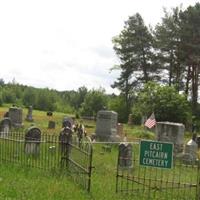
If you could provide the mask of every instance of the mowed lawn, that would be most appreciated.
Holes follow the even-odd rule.
[[[118,200],[123,199],[134,199],[129,196],[126,197],[123,195],[115,193],[116,179],[117,153],[117,147],[113,147],[111,153],[103,152],[101,145],[94,145],[93,164],[93,168],[91,184],[91,192],[89,193],[74,182],[65,171],[45,171],[38,169],[29,168],[27,167],[17,166],[11,163],[5,163],[1,162],[0,167],[0,200],[22,200],[20,199],[29,200],[42,200],[46,199],[51,200],[60,200],[65,199],[74,200],[78,199],[79,200],[91,200],[110,200],[114,199]]]
[[[93,154],[91,186],[91,192],[89,193],[74,182],[65,171],[46,171],[38,169],[15,165],[11,163],[0,162],[0,200],[62,200],[66,199],[73,200],[121,200],[138,199],[137,195],[131,195],[116,193],[116,176],[117,168],[118,146],[117,144],[112,146],[111,152],[104,152],[102,148],[102,144],[93,144]],[[54,133],[59,134],[62,124],[62,120],[64,116],[72,116],[64,113],[53,113],[53,117],[48,117],[45,112],[33,110],[33,116],[34,122],[28,122],[24,121],[24,128],[18,131],[23,131],[34,123],[38,127],[45,133],[50,134]],[[124,132],[128,135],[128,140],[134,140],[139,137],[140,138],[152,139],[155,137],[154,133],[144,131],[142,127],[138,126],[132,126],[124,125]],[[86,126],[86,130],[89,135],[95,132],[95,121],[84,121],[83,122]],[[56,122],[56,129],[51,130],[47,128],[49,119]],[[0,107],[0,121],[2,118],[4,113],[8,111],[8,107]],[[27,113],[27,109],[23,109],[23,118],[24,120]],[[77,119],[77,123],[82,120]]]
[[[124,197],[115,193],[116,179],[117,156],[118,150],[117,145],[113,147],[111,153],[105,152],[102,151],[102,145],[93,145],[93,164],[91,186],[91,192],[89,193],[74,182],[67,173],[58,171],[53,172],[21,166],[14,165],[13,163],[8,163],[0,162],[0,200],[18,200],[25,199],[23,200],[34,199],[40,200],[49,199],[55,200],[70,199],[93,199],[97,200],[108,199],[124,199]],[[34,122],[23,121],[24,127],[17,131],[23,131],[33,124],[40,128],[45,133],[50,134],[54,133],[59,134],[62,124],[62,120],[64,116],[72,116],[64,113],[53,113],[53,117],[48,117],[45,112],[33,110],[33,116]],[[87,134],[90,135],[95,131],[95,121],[84,120],[83,122],[86,127]],[[56,122],[56,129],[51,130],[47,128],[49,119]],[[0,107],[0,119],[2,119],[5,112],[8,111],[8,107]],[[27,113],[27,109],[23,109],[23,119],[25,119]],[[77,123],[83,120],[77,119]],[[130,127],[126,127],[128,131],[130,131]]]

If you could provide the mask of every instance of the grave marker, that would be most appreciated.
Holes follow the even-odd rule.
[[[116,112],[112,111],[111,111],[102,110],[97,113],[96,131],[96,138],[103,141],[119,141],[120,139],[120,138],[117,134],[117,128],[118,114]]]
[[[41,130],[38,128],[33,126],[31,127],[26,131],[25,136],[25,153],[28,154],[34,155],[38,155],[40,151],[41,134]]]
[[[119,146],[119,167],[124,168],[132,168],[132,151],[133,147],[132,144],[128,143],[120,143]]]
[[[11,129],[11,122],[10,118],[3,118],[1,122],[0,123],[0,136],[7,137],[8,137],[10,129]]]
[[[27,121],[32,122],[33,122],[32,111],[33,111],[33,107],[31,106],[28,107],[28,112],[26,118]]]

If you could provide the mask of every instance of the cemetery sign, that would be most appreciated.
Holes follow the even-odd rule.
[[[139,161],[140,165],[152,167],[165,168],[171,169],[173,164],[173,143],[162,142],[145,140],[141,140],[140,145],[140,156]]]

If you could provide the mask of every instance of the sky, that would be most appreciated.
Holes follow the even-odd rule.
[[[46,87],[60,91],[67,90],[76,90],[84,85],[89,89],[95,89],[104,88],[108,94],[114,93],[118,93],[117,89],[112,89],[111,86],[119,75],[120,71],[112,71],[109,69],[120,63],[113,50],[112,38],[120,33],[123,29],[124,23],[128,18],[136,13],[140,13],[144,20],[146,25],[154,26],[159,23],[164,15],[163,8],[171,9],[182,4],[182,8],[186,8],[190,5],[194,5],[198,0],[16,0],[0,0],[0,78],[3,78],[5,82],[10,82],[14,80],[20,84],[32,86],[39,88],[44,88]]]

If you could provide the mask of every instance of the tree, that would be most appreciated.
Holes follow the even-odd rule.
[[[27,87],[24,91],[23,98],[23,104],[28,107],[28,106],[32,105],[34,107],[36,103],[36,89],[35,89],[31,87]]]
[[[126,112],[124,112],[126,109],[125,100],[124,102],[124,97],[121,95],[117,96],[111,97],[110,96],[108,106],[109,110],[112,110],[118,113],[118,121],[121,123],[126,123],[127,121],[127,119],[128,117]]]
[[[148,116],[153,112],[154,112],[157,120],[160,121],[165,121],[178,122],[187,123],[188,120],[191,116],[191,112],[189,104],[185,96],[178,93],[175,87],[169,86],[161,86],[155,83],[151,82],[147,83],[144,88],[138,95],[137,101],[133,109],[133,114],[137,112],[138,113],[142,116]]]
[[[180,54],[180,21],[179,16],[180,10],[177,6],[177,8],[172,9],[172,13],[170,13],[165,10],[164,11],[165,15],[162,19],[162,23],[156,25],[154,33],[155,41],[155,48],[157,51],[157,56],[161,70],[164,83],[165,81],[167,82],[169,86],[175,85],[176,89],[179,91],[181,88],[182,84],[182,80],[184,69],[181,65]],[[164,80],[167,79],[163,75],[165,70],[167,70],[168,74],[168,80]]]
[[[90,116],[94,116],[96,117],[98,111],[104,109],[102,108],[107,107],[107,96],[105,94],[105,90],[104,90],[101,88],[97,90],[92,90],[87,93],[85,97],[84,101],[81,108],[81,115]]]
[[[199,85],[200,63],[200,3],[196,3],[196,5],[194,6],[190,6],[184,11],[180,13],[180,25],[181,29],[180,33],[181,41],[181,46],[183,62],[188,66],[187,82],[187,88],[186,92],[188,92],[189,88],[189,83],[191,86],[191,90],[192,102],[193,112],[195,113],[197,107],[198,93]]]
[[[50,92],[50,90],[48,89],[40,89],[38,92],[36,102],[35,108],[41,110],[48,111],[52,111],[56,110],[56,97],[54,93]]]
[[[120,60],[119,68],[121,71],[120,77],[114,82],[113,87],[117,87],[121,91],[124,96],[126,105],[126,112],[128,115],[130,108],[130,94],[133,93],[133,90],[145,83],[155,78],[155,74],[156,70],[152,65],[153,51],[152,52],[153,44],[153,39],[152,35],[148,29],[145,25],[143,20],[139,13],[137,13],[130,17],[125,23],[124,28],[118,36],[114,37],[113,42],[115,51]]]
[[[5,84],[4,80],[1,78],[0,79],[0,86],[4,86]]]

